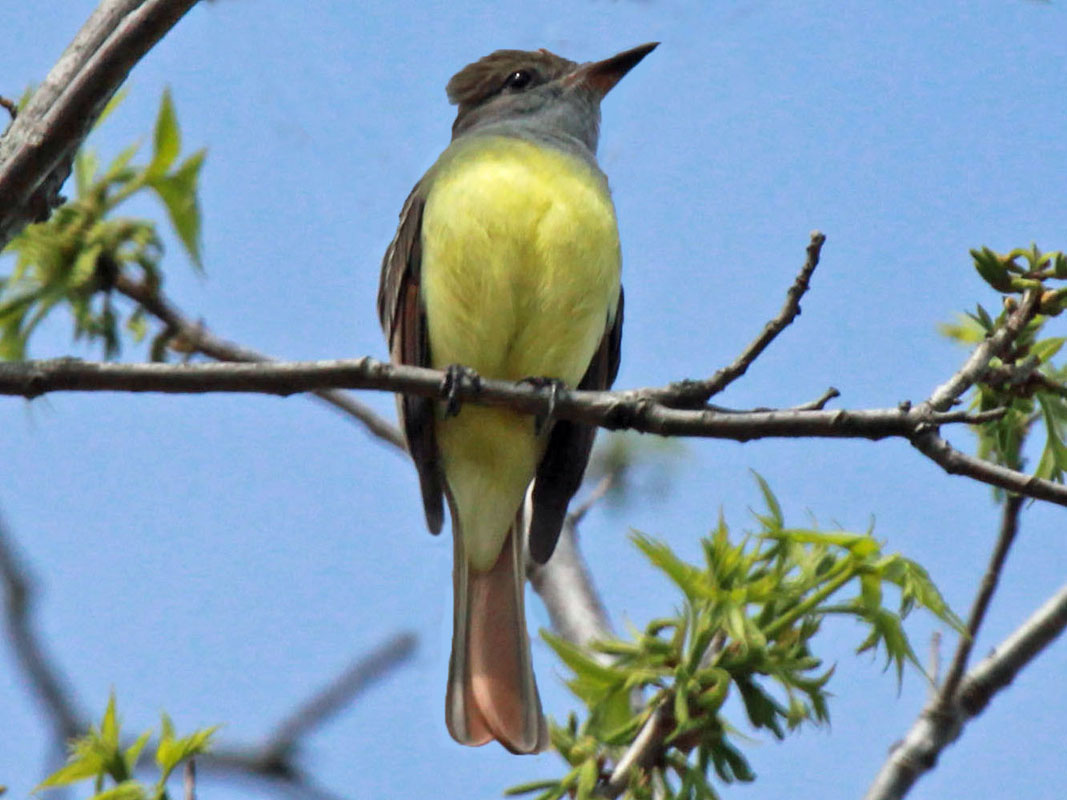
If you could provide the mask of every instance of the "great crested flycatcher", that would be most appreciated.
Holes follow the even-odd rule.
[[[595,160],[602,98],[657,44],[649,43],[599,62],[580,65],[546,51],[500,50],[462,69],[447,85],[448,98],[458,107],[451,143],[410,194],[402,209],[398,230],[384,257],[378,299],[379,314],[394,362],[443,369],[457,364],[496,379],[548,378],[585,389],[610,388],[618,371],[623,307],[617,222],[607,180]],[[454,625],[445,719],[451,735],[462,744],[481,745],[494,738],[514,753],[540,752],[549,742],[533,674],[524,613],[523,502],[533,481],[528,547],[535,562],[545,563],[554,549],[570,499],[579,487],[595,434],[594,428],[562,420],[545,425],[512,410],[467,405],[451,416],[438,401],[401,395],[397,403],[408,446],[418,471],[427,522],[433,534],[442,530],[444,496],[451,511],[454,545]]]

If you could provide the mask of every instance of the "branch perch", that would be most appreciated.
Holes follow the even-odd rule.
[[[1030,497],[1067,506],[1067,487],[975,458],[952,448],[937,432],[941,425],[957,423],[974,424],[996,418],[998,411],[971,414],[960,411],[935,411],[928,403],[894,408],[849,410],[791,409],[743,412],[726,412],[708,407],[698,410],[670,408],[656,401],[671,390],[653,389],[604,392],[558,390],[554,393],[531,384],[485,379],[456,387],[462,401],[511,408],[529,414],[547,414],[551,405],[553,415],[611,429],[628,429],[661,435],[729,439],[742,442],[762,438],[905,438],[951,474],[959,474]],[[284,395],[326,389],[369,389],[441,398],[444,373],[424,368],[388,364],[366,357],[358,359],[310,362],[224,363],[188,365],[99,363],[67,359],[0,364],[0,395],[33,398],[54,391],[114,391],[179,393],[242,392]]]
[[[166,325],[171,334],[179,338],[191,350],[221,362],[262,363],[274,361],[271,357],[254,350],[223,339],[213,334],[202,324],[194,324],[167,298],[157,289],[120,273],[114,284],[115,290],[134,301]],[[399,430],[371,409],[340,390],[323,389],[312,392],[318,399],[360,422],[371,434],[406,453],[406,446]]]

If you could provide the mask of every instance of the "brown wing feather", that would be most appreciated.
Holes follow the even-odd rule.
[[[403,207],[397,232],[384,256],[377,303],[380,320],[389,344],[390,356],[395,363],[419,366],[431,366],[425,313],[420,296],[421,244],[421,225],[425,201],[420,183],[413,190]],[[427,398],[398,395],[397,400],[400,419],[410,453],[417,468],[427,524],[433,534],[439,533],[443,524],[442,476],[434,432],[434,402]]]
[[[569,502],[580,486],[590,455],[596,432],[595,427],[560,419],[553,427],[545,453],[538,467],[533,490],[533,513],[529,533],[529,550],[534,561],[541,564],[547,562],[557,543]],[[620,287],[618,306],[613,322],[607,329],[585,375],[579,384],[580,389],[603,390],[611,387],[617,375],[620,359],[623,316],[623,294]]]

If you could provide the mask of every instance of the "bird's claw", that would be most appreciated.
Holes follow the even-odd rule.
[[[453,417],[459,414],[462,403],[460,392],[461,388],[466,387],[476,390],[481,389],[481,377],[472,369],[459,364],[452,364],[445,368],[445,375],[441,385],[441,393],[445,400],[445,417]]]
[[[550,377],[532,376],[521,379],[520,384],[528,384],[538,389],[548,389],[549,393],[548,409],[546,413],[535,416],[535,433],[539,435],[554,422],[556,408],[560,394],[567,386],[562,380]]]

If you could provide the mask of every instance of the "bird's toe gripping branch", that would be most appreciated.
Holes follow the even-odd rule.
[[[568,387],[565,382],[556,378],[541,376],[529,376],[519,380],[518,384],[528,384],[540,390],[547,390],[549,394],[549,405],[546,413],[537,415],[535,419],[535,431],[537,435],[550,428],[555,416],[556,408],[560,394]]]
[[[481,377],[474,369],[458,364],[451,364],[445,368],[445,376],[441,384],[440,392],[446,403],[446,417],[452,417],[457,416],[461,408],[462,402],[460,395],[462,388],[467,387],[475,391],[480,390],[482,383]]]

